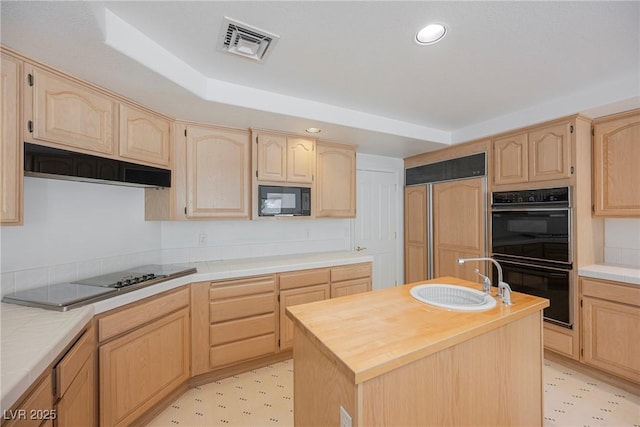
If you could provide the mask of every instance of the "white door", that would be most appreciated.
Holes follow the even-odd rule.
[[[390,287],[397,284],[397,252],[398,224],[397,220],[400,208],[398,200],[398,189],[396,183],[396,174],[392,172],[361,170],[357,170],[357,217],[354,223],[354,249],[364,248],[362,252],[373,257],[373,277],[372,286],[374,290]]]

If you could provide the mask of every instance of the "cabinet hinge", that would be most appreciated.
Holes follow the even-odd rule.
[[[582,347],[580,350],[580,354],[583,358],[584,356],[584,350]]]
[[[256,136],[255,141],[257,145],[258,143],[258,136]]]
[[[574,166],[571,166],[570,169],[570,174],[572,175],[574,174],[574,170],[575,170]]]
[[[33,133],[33,122],[34,121],[30,120],[28,122],[28,131],[29,133]]]
[[[257,179],[258,177],[258,171],[257,169],[255,173],[256,177]]]
[[[34,78],[33,74],[29,73],[28,76],[28,82],[29,86],[34,86]]]
[[[185,138],[187,135],[187,130],[185,127],[184,134]]]
[[[595,136],[595,128],[593,127],[592,126],[591,131],[592,136]]]
[[[277,301],[280,302],[280,296],[278,293],[277,297]]]
[[[186,216],[187,212],[187,208],[185,205],[184,209],[184,213]]]
[[[591,209],[594,214],[595,212],[595,206],[596,205],[592,204]]]
[[[572,124],[570,127],[570,133],[573,133],[574,131],[574,127]]]
[[[581,298],[580,303],[580,307],[583,307],[583,301]]]
[[[278,347],[280,347],[280,339],[278,339]]]

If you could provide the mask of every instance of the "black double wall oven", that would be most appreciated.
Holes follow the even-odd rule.
[[[530,294],[549,299],[551,305],[543,311],[545,320],[567,328],[573,328],[573,274],[571,187],[565,187],[528,190],[492,192],[492,218],[491,227],[493,256],[502,266],[504,281],[508,283],[514,291]],[[494,278],[497,283],[497,272],[494,267]]]

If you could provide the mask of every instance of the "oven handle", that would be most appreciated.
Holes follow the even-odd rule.
[[[529,212],[552,211],[569,211],[572,209],[569,207],[542,207],[538,208],[528,207],[518,207],[514,208],[500,207],[492,207],[492,212]]]
[[[569,272],[573,270],[569,266],[568,268],[564,268],[552,267],[534,264],[525,263],[497,258],[495,258],[498,263],[504,264],[508,264],[526,267],[537,269],[542,269],[558,271],[565,272]]]

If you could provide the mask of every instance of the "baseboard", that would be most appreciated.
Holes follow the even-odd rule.
[[[238,364],[222,368],[193,377],[187,382],[189,388],[191,388],[212,382],[221,379],[246,372],[292,358],[293,354],[292,349],[256,359],[251,360]]]

